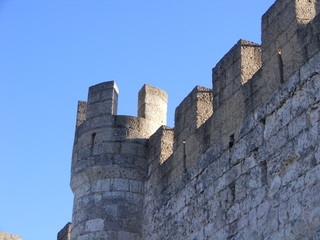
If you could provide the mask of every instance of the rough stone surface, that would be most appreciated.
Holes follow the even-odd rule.
[[[72,161],[71,186],[74,193],[74,203],[71,236],[72,240],[120,239],[155,240],[164,239],[320,239],[320,233],[320,82],[320,7],[319,0],[277,0],[262,18],[262,46],[241,39],[213,69],[213,90],[197,86],[176,109],[174,128],[162,126],[166,116],[166,95],[163,91],[146,84],[139,94],[138,117],[117,116],[115,111],[118,91],[114,82],[103,83],[90,88],[88,101],[79,105]]]
[[[87,102],[79,102],[78,109],[77,123],[72,161],[71,185],[74,195],[74,202],[71,233],[70,239],[74,240],[95,239],[141,239],[142,233],[144,191],[144,185],[148,170],[148,139],[161,125],[165,124],[167,95],[163,90],[147,85],[142,88],[139,95],[139,117],[123,116],[116,116],[118,90],[114,82],[107,82],[90,87]],[[60,240],[67,240],[66,231],[62,231],[58,238]],[[170,149],[170,144],[163,145]]]
[[[23,239],[19,236],[3,232],[0,232],[0,240],[21,240]]]
[[[71,238],[71,223],[67,223],[64,227],[65,228],[61,229],[57,236],[57,240],[70,240]]]
[[[162,125],[165,125],[166,123],[167,104],[168,94],[164,91],[158,88],[145,84],[141,90],[140,89],[138,100],[138,116],[158,122]]]

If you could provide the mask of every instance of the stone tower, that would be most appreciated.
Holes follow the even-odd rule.
[[[144,192],[143,188],[148,166],[146,157],[147,147],[147,139],[162,125],[166,124],[167,95],[164,91],[145,84],[139,93],[138,110],[138,117],[116,115],[117,111],[118,88],[114,82],[106,82],[90,87],[87,102],[78,102],[77,120],[72,162],[71,187],[74,194],[74,204],[71,236],[71,240],[94,239],[141,239]]]

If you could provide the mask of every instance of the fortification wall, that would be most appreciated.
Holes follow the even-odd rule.
[[[176,109],[174,128],[165,126],[167,94],[158,88],[146,85],[139,91],[138,117],[116,116],[118,89],[113,81],[90,87],[87,102],[79,102],[72,164],[71,187],[74,193],[74,203],[71,240],[100,239],[254,239],[320,239],[320,200],[318,194],[320,187],[320,141],[319,137],[320,129],[320,17],[318,0],[277,0],[262,18],[262,45],[241,39],[213,69],[213,89],[196,86]]]
[[[320,225],[319,210],[320,202],[316,194],[319,184],[319,93],[319,30],[320,16],[316,15],[319,7],[319,1],[291,0],[278,0],[262,18],[262,46],[241,39],[213,69],[213,86],[212,95],[201,98],[192,98],[194,91],[187,97],[177,109],[174,129],[159,129],[157,134],[151,137],[149,157],[150,165],[145,189],[144,224],[144,239],[294,239],[319,237]],[[185,102],[191,102],[190,106],[204,103],[210,110],[210,104],[205,104],[213,97],[213,112],[212,116],[206,114],[206,110],[190,111]],[[161,160],[162,153],[167,151],[167,147],[161,148],[160,142],[166,142],[166,145],[173,146],[173,154],[165,161]],[[200,127],[194,123],[202,115],[207,116]],[[189,119],[193,124],[182,124],[180,119]],[[168,131],[174,131],[174,137],[168,137]],[[155,167],[155,163],[160,160],[161,164]]]
[[[320,201],[318,192],[320,188],[320,141],[319,137],[320,129],[320,76],[319,53],[297,72],[277,91],[273,95],[266,105],[259,108],[247,116],[243,124],[238,127],[239,139],[232,143],[226,150],[221,142],[210,146],[200,158],[181,175],[177,174],[170,164],[170,158],[157,169],[157,173],[151,174],[146,186],[144,221],[144,239],[296,239],[317,239],[320,235]]]

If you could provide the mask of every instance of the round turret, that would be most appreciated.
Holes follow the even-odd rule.
[[[115,115],[117,110],[118,88],[114,82],[107,82],[90,87],[89,92],[88,102],[79,102],[78,109],[77,123],[72,162],[71,185],[74,196],[73,218],[71,236],[72,240],[97,239],[132,239],[140,239],[141,235],[142,213],[145,177],[147,173],[147,160],[146,156],[148,139],[161,125],[165,124],[166,113],[167,95],[164,91],[146,84],[139,93],[139,102],[138,117],[120,116]]]

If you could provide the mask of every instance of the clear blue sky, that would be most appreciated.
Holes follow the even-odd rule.
[[[57,232],[71,219],[72,209],[72,193],[69,187],[70,167],[75,124],[77,100],[86,100],[88,87],[101,82],[115,80],[120,90],[119,115],[136,115],[137,93],[144,83],[160,87],[169,93],[168,125],[173,126],[174,110],[188,93],[197,85],[211,87],[211,69],[240,38],[260,43],[260,30],[261,16],[272,4],[274,0],[259,1],[255,0],[229,1],[205,0],[54,0],[0,0],[0,105],[1,109],[0,128],[1,133],[0,144],[1,160],[0,183],[0,230],[20,235],[26,240],[55,240]]]

